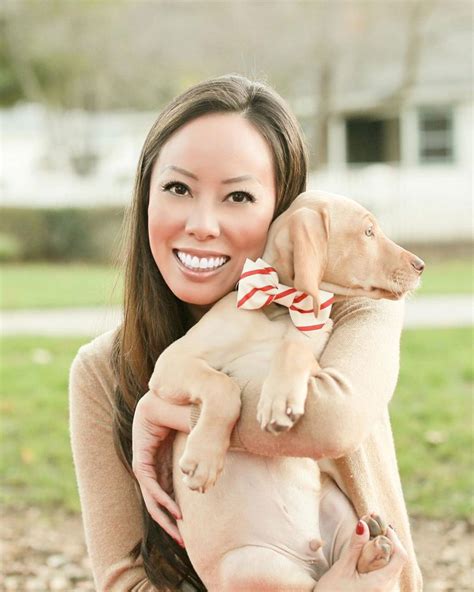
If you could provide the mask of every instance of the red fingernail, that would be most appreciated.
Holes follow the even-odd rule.
[[[356,534],[358,535],[362,535],[364,532],[364,526],[363,522],[359,520],[356,527]]]

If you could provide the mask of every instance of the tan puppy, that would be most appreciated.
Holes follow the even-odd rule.
[[[284,536],[289,555],[285,557],[280,543],[276,542],[271,549],[261,550],[275,533],[285,533],[284,519],[273,517],[271,525],[265,522],[265,512],[270,513],[272,495],[281,495],[291,507],[287,514],[297,522],[303,517],[319,532],[319,498],[321,491],[317,461],[310,459],[266,459],[263,466],[260,457],[232,452],[227,457],[225,474],[209,492],[223,469],[232,430],[239,416],[241,389],[254,388],[261,392],[258,413],[261,427],[275,433],[290,428],[303,413],[309,382],[319,371],[318,360],[329,338],[332,322],[310,337],[301,333],[290,320],[287,309],[275,304],[257,311],[238,310],[234,291],[223,298],[183,337],[167,348],[159,358],[149,384],[150,390],[163,399],[180,404],[197,403],[202,407],[199,420],[189,436],[178,435],[174,448],[174,481],[175,493],[184,516],[192,507],[193,527],[182,532],[190,558],[209,590],[240,590],[228,575],[235,572],[235,565],[247,566],[251,573],[267,564],[268,579],[263,578],[258,589],[266,589],[262,582],[267,581],[270,590],[312,590],[315,582],[329,566],[321,550],[321,537],[315,537],[309,558],[291,542],[291,533],[305,524],[293,527]],[[417,288],[424,265],[423,261],[394,243],[384,235],[373,215],[355,201],[338,195],[309,190],[296,198],[291,206],[272,223],[262,258],[277,270],[280,282],[313,296],[315,313],[319,312],[318,289],[334,292],[337,300],[362,295],[374,298],[400,299],[407,292]],[[381,535],[384,527],[373,525],[375,538],[367,543],[358,565],[360,573],[380,568],[390,558],[391,542]],[[349,501],[344,497],[330,511],[347,515],[347,523],[354,524]],[[219,523],[220,516],[231,516],[229,505],[239,509],[232,522]],[[246,477],[254,473],[254,490],[248,491]],[[250,509],[248,499],[253,497],[259,507]],[[205,496],[197,496],[189,490],[208,491]],[[186,487],[178,477],[178,461]],[[279,485],[278,494],[271,490],[276,481]]]

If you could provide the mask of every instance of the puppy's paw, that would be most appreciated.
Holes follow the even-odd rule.
[[[183,473],[183,482],[192,490],[204,493],[214,485],[218,476],[223,470],[225,458],[225,449],[221,450],[210,448],[195,441],[189,442],[189,439],[179,463],[180,468]]]
[[[292,428],[293,426],[304,413],[304,397],[299,397],[295,396],[294,391],[289,393],[283,390],[267,387],[264,383],[262,390],[257,409],[257,419],[262,430],[265,430],[277,435]]]
[[[390,560],[392,554],[393,548],[391,541],[385,536],[387,531],[387,525],[383,519],[375,513],[371,513],[363,516],[362,518],[368,525],[370,533],[370,540],[364,546],[357,565],[357,569],[359,573],[367,573],[384,567]]]

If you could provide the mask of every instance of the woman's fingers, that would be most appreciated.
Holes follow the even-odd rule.
[[[171,536],[179,543],[183,546],[183,542],[178,529],[171,519],[160,507],[166,508],[176,519],[181,519],[181,513],[175,501],[161,488],[156,479],[156,472],[149,465],[143,466],[137,465],[134,469],[142,494],[146,506],[152,518]]]
[[[379,569],[366,574],[361,574],[361,579],[366,586],[378,584],[387,586],[387,589],[399,582],[399,578],[404,565],[408,558],[408,555],[401,543],[401,542],[394,530],[390,527],[388,527],[386,536],[390,539],[393,545],[393,550],[391,558],[387,565]]]
[[[151,516],[165,531],[182,545],[184,545],[177,527],[166,513],[161,510],[161,506],[165,508],[177,519],[181,519],[181,514],[179,508],[174,500],[162,489],[157,480],[157,476],[155,468],[154,455],[149,451],[142,451],[138,456],[139,460],[134,456],[133,470],[139,484],[145,504]]]
[[[184,543],[178,528],[176,524],[171,519],[154,501],[146,492],[142,492],[145,504],[153,520],[175,540],[182,546],[184,547]]]
[[[182,516],[179,508],[175,501],[165,492],[156,480],[156,474],[148,475],[144,472],[142,472],[139,479],[137,476],[142,493],[146,493],[152,499],[154,503],[167,509],[175,518],[177,520],[182,518]]]
[[[357,564],[362,551],[362,549],[369,539],[370,537],[369,529],[365,521],[359,519],[358,526],[360,525],[360,532],[356,528],[353,532],[348,546],[342,554],[339,560],[348,571],[357,571]]]

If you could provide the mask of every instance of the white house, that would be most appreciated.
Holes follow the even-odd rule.
[[[59,207],[70,206],[121,205],[130,202],[133,185],[133,178],[143,142],[149,129],[156,118],[158,112],[113,112],[91,113],[77,110],[66,112],[49,111],[41,104],[18,104],[12,108],[0,110],[1,160],[0,190],[2,204],[9,206]]]
[[[310,174],[308,186],[351,196],[374,212],[385,230],[394,240],[424,242],[464,241],[472,239],[472,175],[473,103],[470,85],[439,85],[417,88],[404,108],[398,112],[376,110],[371,96],[348,94],[334,104],[329,123],[328,140],[328,166]],[[2,160],[0,186],[2,204],[14,206],[83,206],[128,204],[131,198],[134,174],[143,142],[157,112],[51,113],[40,105],[27,104],[0,111],[1,147]],[[304,128],[309,126],[312,115],[302,99],[292,105]]]
[[[328,165],[322,170],[311,174],[309,186],[348,195],[361,202],[376,214],[386,232],[398,240],[438,242],[472,240],[473,99],[470,84],[439,85],[418,87],[400,110],[384,110],[374,106],[370,96],[347,95],[335,105],[330,117],[328,129]],[[306,122],[308,117],[299,116]]]

